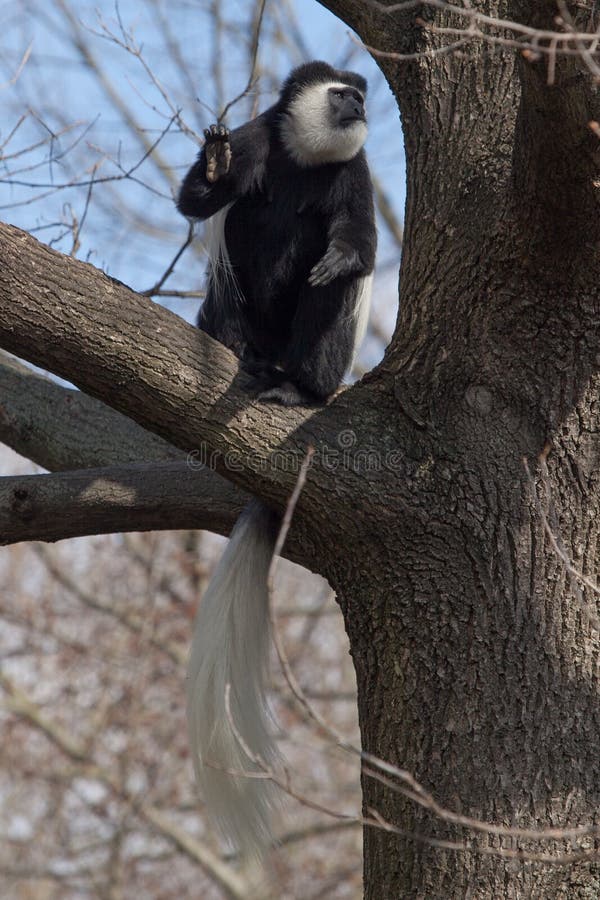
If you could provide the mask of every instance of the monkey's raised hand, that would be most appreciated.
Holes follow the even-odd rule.
[[[223,125],[212,124],[209,128],[204,130],[205,142],[205,153],[207,162],[206,177],[210,183],[214,183],[229,172],[231,157],[231,149],[229,141],[229,130]]]
[[[309,284],[313,287],[325,286],[339,276],[351,274],[361,267],[361,262],[359,254],[349,243],[339,239],[334,239],[330,244],[326,252],[319,262],[312,268],[308,280]]]

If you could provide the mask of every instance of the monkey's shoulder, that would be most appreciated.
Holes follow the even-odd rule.
[[[237,159],[239,163],[249,165],[264,164],[269,154],[272,137],[273,119],[270,109],[229,132],[229,138],[233,159]]]

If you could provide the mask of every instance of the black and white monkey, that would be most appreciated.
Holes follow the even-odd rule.
[[[257,118],[230,132],[222,126],[211,126],[205,133],[206,143],[183,182],[177,208],[188,217],[210,220],[208,287],[198,321],[199,327],[234,351],[262,385],[261,400],[290,404],[325,401],[339,386],[366,328],[376,247],[373,192],[363,146],[367,133],[365,110],[366,81],[357,73],[336,70],[324,62],[310,62],[295,69],[284,83],[278,101]],[[251,502],[236,524],[226,551],[203,598],[196,625],[188,674],[188,714],[193,761],[209,809],[222,830],[246,853],[259,852],[270,840],[269,818],[274,796],[267,780],[226,774],[257,769],[231,728],[231,722],[249,749],[268,765],[275,757],[264,696],[269,640],[267,576],[280,518],[258,501]],[[229,683],[230,716],[224,698]]]
[[[262,397],[288,404],[324,400],[338,388],[365,330],[376,245],[372,190],[363,144],[367,133],[364,104],[367,82],[358,74],[336,70],[323,62],[310,62],[293,71],[283,86],[278,102],[260,116],[229,133],[223,126],[213,126],[205,132],[207,142],[182,184],[178,206],[183,215],[210,220],[208,291],[198,321],[199,327],[234,351],[250,370],[265,376],[270,391]]]

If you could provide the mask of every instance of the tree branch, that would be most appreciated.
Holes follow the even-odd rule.
[[[589,125],[600,116],[600,97],[595,81],[586,70],[582,57],[558,55],[552,65],[552,81],[550,85],[545,59],[533,64],[522,60],[520,66],[521,100],[517,124],[514,161],[517,204],[523,215],[521,225],[527,236],[530,253],[536,252],[543,256],[545,268],[556,278],[571,279],[567,260],[588,252],[591,266],[597,259],[596,245],[600,235],[598,211],[598,180],[600,176],[600,141]],[[546,9],[536,14],[541,25],[552,23],[556,11]],[[587,244],[582,245],[580,234],[587,234]],[[581,9],[580,20],[585,15]]]
[[[201,469],[195,458],[187,459],[184,453],[119,413],[79,391],[66,388],[0,352],[0,441],[45,468],[64,475],[12,477],[0,478],[0,544],[9,544],[24,540],[53,541],[81,535],[112,532],[188,528],[204,528],[227,535],[249,496],[206,467]]]
[[[396,481],[399,466],[404,470],[405,449],[414,437],[408,429],[404,447],[394,446],[394,469],[391,473],[385,465],[369,466],[367,473],[355,465],[350,453],[378,448],[387,404],[391,415],[395,402],[386,392],[364,383],[340,394],[331,405],[317,409],[289,408],[257,403],[252,394],[253,380],[239,368],[238,360],[225,347],[171,313],[88,265],[57,253],[16,228],[0,224],[0,345],[67,379],[188,452],[231,481],[257,495],[275,508],[284,509],[308,445],[316,447],[315,458],[296,520],[304,533],[304,513],[310,513],[310,534],[316,526],[334,526],[337,535],[342,519],[346,528],[358,527],[352,512],[356,497],[364,493],[365,477],[369,477],[374,491],[385,492],[390,476]],[[332,448],[337,453],[334,466],[326,456]],[[82,400],[85,413],[95,412]]]
[[[239,370],[237,359],[220,344],[157,305],[85,263],[62,256],[13,226],[0,225],[0,342],[4,348],[58,374],[186,450],[207,453],[212,467],[243,487],[262,493],[267,500],[282,507],[296,480],[294,466],[269,464],[269,454],[283,447],[301,462],[308,444],[334,440],[334,416],[322,409],[312,416],[304,409],[289,409],[256,403],[249,392],[253,383],[250,376]]]
[[[53,541],[76,536],[115,532],[194,528],[205,529],[227,535],[249,497],[206,468],[196,469],[185,460],[96,469],[87,469],[49,475],[14,476],[0,479],[0,545],[27,540]]]
[[[126,464],[142,460],[148,461],[185,460],[185,453],[104,404],[80,391],[66,388],[27,367],[17,360],[0,351],[0,440],[21,455],[51,471],[101,467]]]

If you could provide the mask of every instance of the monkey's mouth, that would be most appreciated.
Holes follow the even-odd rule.
[[[364,114],[356,112],[345,116],[340,119],[340,125],[345,126],[351,125],[358,122],[366,123],[366,117]]]

